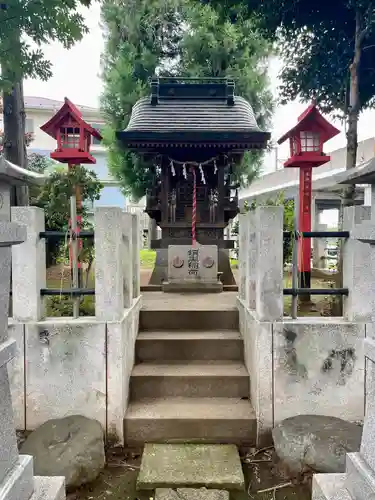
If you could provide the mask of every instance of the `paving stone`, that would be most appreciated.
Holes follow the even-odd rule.
[[[138,489],[147,490],[158,488],[208,487],[214,489],[242,490],[245,488],[244,479],[239,454],[235,445],[176,444],[149,444],[145,444],[137,485]]]
[[[229,500],[229,491],[223,490],[215,490],[204,488],[195,489],[193,488],[179,488],[175,489],[167,488],[157,488],[155,494],[155,500]]]

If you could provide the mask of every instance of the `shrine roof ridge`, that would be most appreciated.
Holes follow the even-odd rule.
[[[156,106],[152,105],[150,96],[139,99],[133,107],[131,117],[126,131],[171,131],[224,131],[260,131],[256,121],[252,107],[244,98],[236,95],[233,106],[228,106],[226,98],[216,99],[174,99],[168,100],[160,99]]]

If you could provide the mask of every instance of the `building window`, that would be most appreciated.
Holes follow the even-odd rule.
[[[90,125],[101,133],[104,127],[104,124],[92,123]],[[101,141],[94,137],[92,137],[92,144],[95,145],[100,145],[101,143]]]
[[[34,120],[31,118],[26,118],[25,123],[25,132],[28,133],[34,133]]]

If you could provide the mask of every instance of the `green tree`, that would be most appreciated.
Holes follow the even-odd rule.
[[[102,17],[105,41],[105,52],[103,58],[103,69],[104,91],[102,98],[102,106],[108,124],[104,132],[104,141],[108,148],[108,161],[111,172],[121,183],[124,193],[139,198],[145,194],[145,190],[153,185],[155,172],[153,166],[133,154],[118,147],[115,137],[115,131],[125,129],[131,116],[132,107],[139,98],[149,93],[149,80],[164,64],[166,65],[178,55],[177,45],[181,36],[180,21],[177,9],[178,0],[104,0],[102,4]]]
[[[238,15],[235,25],[228,20],[221,20],[219,13],[208,5],[198,6],[190,3],[185,12],[185,21],[188,27],[184,32],[181,42],[181,50],[180,63],[177,69],[180,74],[192,77],[229,77],[235,79],[236,93],[251,102],[259,126],[264,130],[268,129],[273,108],[273,101],[269,86],[267,71],[267,63],[272,47],[260,34],[253,19]],[[237,168],[235,173],[238,180],[243,184],[248,184],[258,175],[261,166],[262,152],[246,153],[241,164]]]
[[[135,3],[135,0],[104,0],[102,11],[106,41],[103,70],[105,86],[102,102],[108,125],[105,134],[105,140],[109,148],[109,163],[111,171],[121,183],[125,192],[138,198],[144,195],[146,190],[154,184],[157,173],[152,166],[128,151],[122,151],[116,143],[114,131],[126,128],[132,107],[139,98],[149,93],[149,79],[154,75],[167,76],[176,75],[200,77],[232,77],[236,79],[237,92],[250,100],[261,127],[268,124],[272,106],[265,66],[265,60],[270,51],[270,45],[263,40],[251,20],[243,19],[235,26],[225,20],[221,25],[217,12],[208,6],[201,6],[189,0],[142,0]],[[237,176],[242,180],[251,180],[259,169],[260,155],[249,155],[237,171]]]
[[[87,205],[99,199],[101,190],[103,186],[99,181],[95,172],[87,169],[83,166],[77,166],[73,169],[69,170],[63,166],[58,165],[52,169],[50,159],[37,155],[33,155],[29,160],[29,168],[40,173],[46,173],[46,181],[40,186],[34,186],[30,192],[30,204],[42,208],[45,213],[45,220],[46,230],[57,231],[66,231],[68,238],[68,223],[70,216],[70,197],[75,191],[75,186],[80,185],[83,205],[81,214],[82,216],[82,228],[87,230],[92,227],[89,219]],[[61,239],[48,239],[48,257],[47,262],[50,266],[54,262],[60,250],[61,244]],[[91,250],[87,247],[92,247],[92,242],[85,242],[83,251],[89,262],[93,259]]]
[[[83,16],[77,9],[81,6],[90,6],[91,0],[8,0],[2,3],[3,7],[0,11],[0,62],[2,69],[2,73],[0,77],[0,88],[11,88],[15,82],[19,82],[25,77],[39,78],[45,80],[52,76],[51,62],[45,59],[41,45],[55,41],[61,42],[67,48],[71,47],[75,42],[80,40],[87,31]]]
[[[267,38],[277,42],[285,64],[281,73],[281,94],[283,102],[291,101],[299,97],[304,101],[309,101],[314,97],[323,111],[337,113],[347,120],[347,152],[346,165],[347,169],[355,167],[358,141],[357,134],[358,117],[361,111],[374,106],[375,102],[375,6],[373,0],[344,0],[327,2],[323,0],[312,2],[305,0],[202,0],[215,6],[222,18],[229,18],[239,5],[252,17],[256,14],[261,31]],[[346,190],[344,204],[352,204],[354,193],[354,185]]]
[[[90,6],[92,0],[8,0],[1,4],[0,15],[0,91],[3,91],[3,116],[4,126],[3,151],[6,158],[10,161],[24,168],[27,168],[27,161],[25,137],[25,120],[23,90],[22,80],[26,77],[31,77],[46,80],[52,75],[51,62],[45,59],[41,45],[55,41],[61,42],[65,48],[69,48],[84,35],[87,30],[83,16],[77,9],[81,6]],[[28,204],[28,189],[18,188],[16,192],[16,204]]]
[[[294,222],[294,199],[286,199],[284,193],[280,192],[275,198],[271,198],[262,203],[262,206],[284,206],[283,231],[291,233],[295,231]],[[284,264],[291,262],[293,247],[293,236],[292,234],[283,238],[283,260]],[[232,236],[238,236],[239,232],[239,221],[237,220],[232,229]],[[254,200],[250,205],[245,204],[244,211],[255,210],[257,205]]]

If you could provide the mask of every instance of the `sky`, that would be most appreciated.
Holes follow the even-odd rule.
[[[45,56],[53,63],[53,77],[46,82],[35,80],[27,80],[24,84],[25,95],[45,97],[58,100],[68,97],[76,104],[98,107],[102,86],[100,75],[100,59],[104,46],[100,25],[100,4],[95,2],[90,9],[82,9],[86,19],[86,23],[90,31],[85,37],[70,50],[64,50],[57,42],[44,47]],[[273,119],[272,136],[274,142],[295,124],[300,113],[308,106],[297,101],[277,107]],[[364,112],[361,116],[359,122],[359,141],[374,136],[375,110]],[[277,99],[278,77],[281,67],[281,61],[275,58],[270,61],[269,70],[272,91]],[[345,146],[345,135],[343,131],[343,125],[339,122],[333,122],[342,132],[326,144],[325,151],[329,152]],[[275,170],[275,153],[273,152],[265,157],[264,173]],[[279,148],[277,155],[279,162],[279,168],[288,155],[288,146],[286,143]]]

